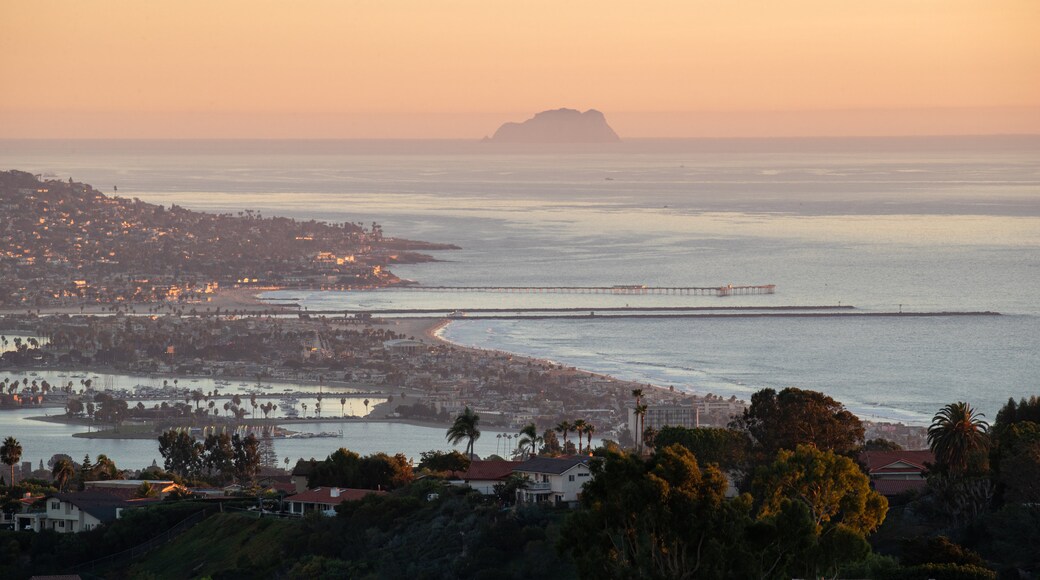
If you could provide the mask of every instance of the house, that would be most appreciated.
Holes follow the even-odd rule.
[[[13,511],[9,513],[5,511],[0,511],[0,528],[11,529],[18,529],[16,526],[16,516],[20,513],[28,513],[34,504],[38,501],[44,498],[44,495],[33,495],[27,491],[22,498],[19,498],[17,511]]]
[[[859,460],[866,468],[872,487],[881,494],[887,496],[895,496],[907,491],[923,489],[927,484],[926,477],[927,469],[926,464],[934,461],[934,456],[930,450],[914,450],[910,451],[866,451],[860,454]]]
[[[387,492],[379,490],[358,489],[331,487],[319,487],[312,490],[308,490],[288,497],[284,500],[289,506],[289,513],[296,515],[303,515],[317,510],[332,516],[335,506],[345,501],[357,501],[370,494],[386,494]]]
[[[308,460],[299,459],[291,473],[290,480],[294,487],[296,493],[302,493],[308,489],[308,479],[316,467],[318,462],[314,459]]]
[[[61,493],[49,495],[45,499],[46,511],[16,514],[16,525],[18,530],[30,530],[34,531],[53,530],[62,533],[73,533],[90,530],[119,518],[123,510],[144,503],[158,500],[138,500],[132,502],[102,491],[87,491],[76,493]]]
[[[473,460],[465,472],[457,473],[451,480],[452,485],[466,485],[484,495],[491,495],[495,493],[494,486],[503,483],[513,475],[513,470],[523,462],[518,461],[498,460]]]
[[[186,491],[185,487],[178,484],[171,480],[106,480],[102,481],[91,481],[85,482],[85,491],[102,491],[128,500],[136,498],[145,483],[149,484],[155,494],[156,498],[163,499],[168,494],[175,491]]]
[[[559,457],[558,458],[536,457],[523,462],[513,469],[513,473],[525,478],[530,482],[518,492],[518,501],[522,503],[535,503],[550,502],[555,505],[572,504],[579,500],[583,484],[591,479],[591,472],[588,464],[589,458],[584,456]]]

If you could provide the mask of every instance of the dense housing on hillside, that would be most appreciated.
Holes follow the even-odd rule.
[[[56,305],[139,303],[158,301],[197,301],[221,287],[240,284],[309,287],[351,287],[391,285],[401,281],[386,268],[388,264],[431,259],[412,250],[452,248],[384,237],[379,224],[333,223],[264,217],[250,210],[237,215],[196,212],[174,205],[166,207],[133,199],[105,195],[87,184],[42,179],[21,171],[0,172],[0,307],[37,307]]]

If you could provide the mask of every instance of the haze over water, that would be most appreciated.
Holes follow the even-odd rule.
[[[532,355],[625,378],[743,398],[763,387],[799,386],[829,393],[863,416],[925,422],[942,404],[963,398],[978,406],[991,420],[1005,399],[1040,393],[1040,308],[1034,300],[1040,277],[1040,138],[999,138],[733,141],[633,141],[586,150],[502,148],[464,142],[0,142],[1,165],[90,183],[103,191],[150,201],[212,211],[261,210],[263,214],[343,221],[379,221],[388,235],[456,244],[464,249],[437,255],[446,262],[395,267],[396,274],[429,285],[609,285],[712,286],[727,284],[777,284],[775,296],[711,297],[481,294],[280,292],[274,297],[299,299],[307,308],[411,308],[671,306],[852,305],[866,311],[1000,311],[1001,317],[760,319],[544,320],[461,321],[450,324],[443,336],[459,343]]]

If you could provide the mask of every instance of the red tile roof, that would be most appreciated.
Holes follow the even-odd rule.
[[[922,472],[926,470],[925,463],[934,463],[934,456],[930,450],[913,450],[911,451],[867,451],[860,454],[860,459],[867,467],[869,474],[874,474],[912,471],[907,468],[891,468],[893,464],[900,462],[906,463],[913,467],[915,471]]]
[[[503,480],[508,478],[512,473],[514,468],[522,462],[517,461],[499,460],[475,460],[471,462],[468,470],[460,475],[460,478],[467,481],[478,480]]]
[[[344,501],[353,501],[361,499],[370,494],[386,494],[387,492],[380,490],[356,489],[346,488],[321,487],[307,491],[287,497],[284,501],[307,503],[334,504],[338,504]],[[338,490],[338,497],[333,497],[333,490]]]

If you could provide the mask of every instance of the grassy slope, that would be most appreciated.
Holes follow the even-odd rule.
[[[247,516],[231,514],[217,514],[210,517],[175,540],[136,563],[128,570],[127,577],[188,578],[215,574],[219,572],[250,567],[279,567],[283,559],[283,546],[295,540],[299,533],[299,522],[270,519],[255,519]]]

